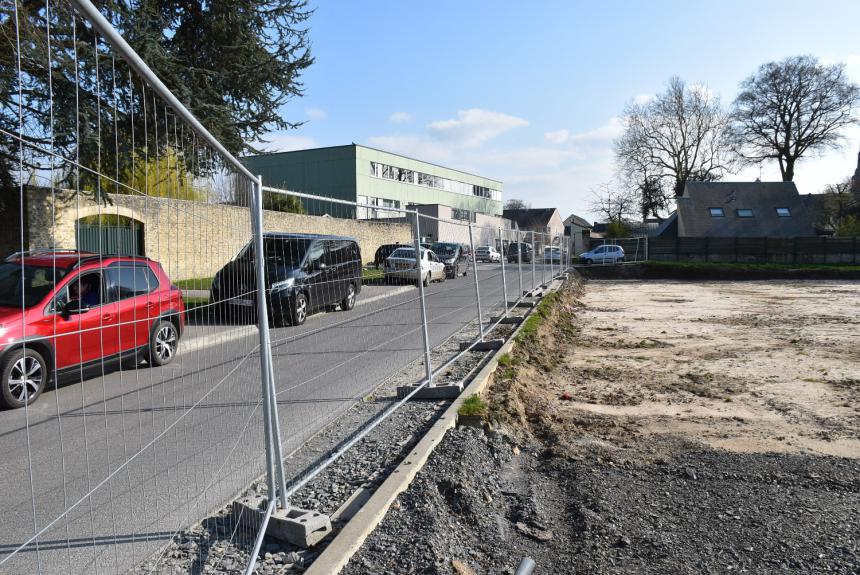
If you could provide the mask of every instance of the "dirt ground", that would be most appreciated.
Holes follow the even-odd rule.
[[[706,282],[592,282],[582,296],[575,352],[566,356],[564,368],[553,373],[548,382],[561,393],[569,393],[573,399],[565,409],[611,416],[635,436],[675,434],[721,449],[742,452],[803,452],[860,458],[860,282]]]
[[[580,283],[573,279],[536,309],[543,322],[501,359],[486,396],[493,425],[483,431],[462,427],[449,433],[344,571],[346,575],[417,573],[455,575],[514,573],[523,556],[536,560],[536,574],[615,574],[860,573],[860,338],[860,282],[721,282],[621,281]]]

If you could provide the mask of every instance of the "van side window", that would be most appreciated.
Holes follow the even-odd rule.
[[[307,255],[306,264],[309,269],[313,269],[317,265],[323,261],[323,257],[325,253],[324,243],[321,241],[316,241],[311,246]]]

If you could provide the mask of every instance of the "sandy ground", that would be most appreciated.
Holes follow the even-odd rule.
[[[588,284],[577,311],[579,331],[572,353],[567,353],[548,383],[556,390],[573,398],[561,408],[575,417],[588,413],[615,419],[617,433],[631,436],[674,435],[735,452],[798,452],[860,458],[860,282],[795,281],[745,282],[601,281]]]

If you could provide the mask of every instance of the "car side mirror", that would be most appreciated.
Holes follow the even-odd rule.
[[[318,260],[314,262],[310,266],[312,271],[324,271],[327,267],[327,265],[320,261]]]
[[[72,315],[79,315],[90,311],[90,307],[80,300],[70,300],[64,305],[60,311],[61,316],[65,319],[67,319]]]

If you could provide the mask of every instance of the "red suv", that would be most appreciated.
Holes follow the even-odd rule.
[[[38,398],[49,380],[73,376],[82,379],[121,365],[136,365],[142,360],[157,366],[168,364],[176,354],[184,323],[184,308],[180,289],[172,284],[159,263],[144,257],[108,256],[76,251],[46,251],[12,254],[0,265],[0,403],[11,408],[23,407]]]

